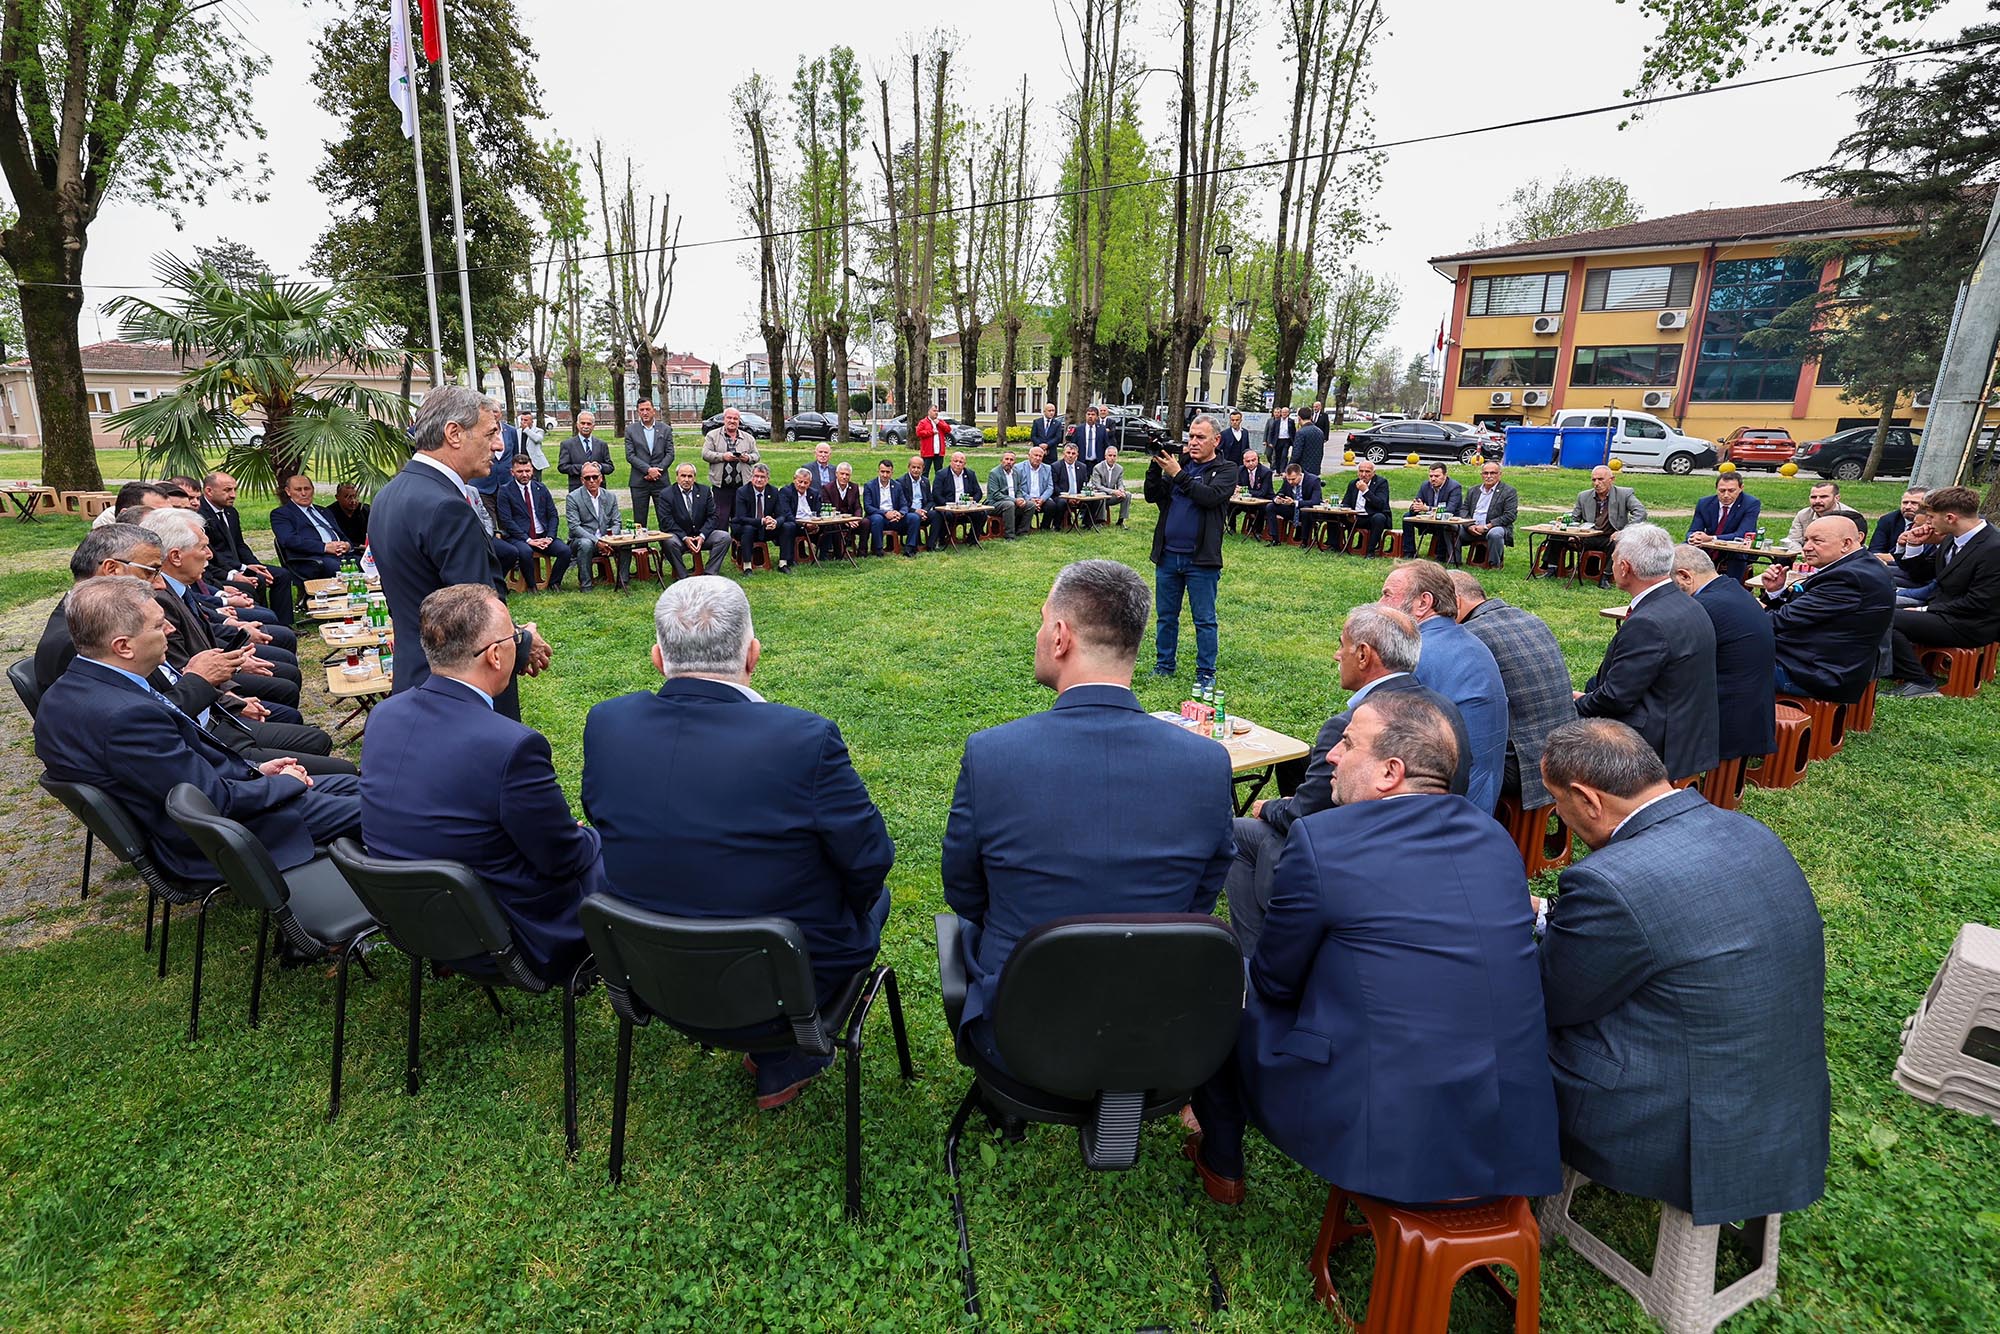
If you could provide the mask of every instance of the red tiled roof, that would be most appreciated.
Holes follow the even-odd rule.
[[[1484,260],[1489,261],[1594,251],[1677,247],[1793,238],[1828,233],[1898,229],[1900,225],[1891,211],[1845,199],[1821,199],[1696,211],[1639,221],[1620,226],[1435,257],[1431,264]]]
[[[199,352],[185,359],[176,355],[168,344],[138,342],[109,341],[86,345],[80,349],[83,369],[88,373],[131,373],[136,372],[178,375],[197,369],[202,363]],[[398,372],[391,368],[366,373],[382,379],[395,378]],[[314,374],[336,368],[330,363],[318,363],[306,368]],[[340,368],[350,371],[354,368],[342,363]]]

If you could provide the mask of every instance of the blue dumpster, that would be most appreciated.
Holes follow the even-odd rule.
[[[1559,430],[1559,460],[1562,467],[1589,470],[1606,463],[1608,459],[1610,430],[1605,427],[1564,427]]]
[[[1505,428],[1503,463],[1507,466],[1525,466],[1548,465],[1555,461],[1555,448],[1559,433],[1558,428],[1511,425]]]

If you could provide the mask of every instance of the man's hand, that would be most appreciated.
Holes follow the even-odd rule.
[[[903,517],[900,511],[892,510],[883,511],[885,519],[892,523],[899,523]]]
[[[1266,804],[1266,799],[1259,799],[1254,801],[1249,809],[1248,814],[1249,818],[1259,818]]]
[[[265,762],[257,766],[259,772],[266,776],[280,776],[293,778],[308,787],[313,786],[313,780],[294,757],[279,757]]]
[[[220,687],[228,682],[240,669],[241,660],[248,654],[246,650],[227,651],[216,649],[208,649],[191,656],[182,670],[183,675],[194,675],[214,686]]]
[[[646,480],[651,481],[656,481],[660,479],[662,475],[662,469],[658,467],[649,467],[646,476]]]
[[[259,628],[253,623],[245,623],[242,628],[252,644],[269,644],[273,642],[271,636],[265,631]]]
[[[226,583],[248,588],[258,587],[258,579],[247,571],[232,572],[226,578]]]
[[[329,554],[344,555],[350,552],[352,545],[344,541],[336,541],[324,544],[326,550]]]
[[[528,543],[535,551],[542,551],[548,548],[552,540],[546,536],[539,538],[531,538]]]
[[[1470,533],[1477,536],[1484,536],[1489,530],[1489,526],[1485,524],[1475,523],[1468,528]]]
[[[1689,543],[1697,545],[1706,545],[1718,539],[1714,535],[1704,532],[1693,532],[1686,538]]]
[[[1573,700],[1580,699],[1585,692],[1581,690],[1573,690]]]
[[[237,711],[244,719],[261,722],[270,718],[270,709],[260,700],[243,698],[232,693],[222,697],[237,706]]]
[[[767,516],[764,520],[764,526],[767,531],[776,530],[777,522],[774,516]]]
[[[540,636],[535,623],[529,623],[519,627],[529,635],[528,662],[525,674],[530,676],[537,675],[548,666],[552,658],[552,650],[548,642]]]
[[[1413,500],[1410,510],[1414,513],[1426,513],[1431,508],[1429,504],[1420,500]]]
[[[703,540],[701,535],[697,534],[681,539],[683,546],[690,551],[701,551]]]
[[[1177,477],[1182,470],[1179,458],[1171,454],[1161,454],[1154,457],[1166,476],[1170,478]]]
[[[261,564],[251,564],[244,567],[247,571],[254,573],[260,580],[268,582],[273,579],[272,570]]]
[[[1758,581],[1767,593],[1776,594],[1782,590],[1786,581],[1785,571],[1781,565],[1770,564],[1763,572]]]
[[[219,592],[221,599],[226,608],[247,608],[255,605],[254,600],[247,595],[235,589],[226,587]]]

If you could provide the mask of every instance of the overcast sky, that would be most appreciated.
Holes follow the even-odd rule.
[[[1390,151],[1372,207],[1388,230],[1355,261],[1398,282],[1404,301],[1390,340],[1405,356],[1429,347],[1451,291],[1425,260],[1463,248],[1523,179],[1570,171],[1623,177],[1648,216],[1806,197],[1788,175],[1820,163],[1852,122],[1853,71],[1698,98],[1658,109],[1622,132],[1615,114]],[[785,88],[800,57],[851,44],[871,80],[932,29],[937,5],[885,0],[861,6],[774,0],[718,8],[634,5],[627,0],[517,0],[538,65],[551,129],[576,142],[602,137],[613,155],[633,154],[645,188],[671,192],[685,218],[681,241],[741,236],[747,225],[728,197],[739,170],[728,107],[729,90],[755,68]],[[1632,81],[1650,29],[1634,5],[1605,0],[1540,0],[1506,7],[1463,0],[1388,0],[1389,32],[1376,48],[1375,139],[1394,140],[1616,102]],[[110,208],[93,228],[85,281],[97,285],[149,283],[151,255],[227,236],[249,244],[280,272],[304,273],[327,213],[309,182],[335,124],[310,101],[311,41],[326,13],[288,0],[262,0],[247,34],[273,58],[255,99],[275,169],[268,204],[218,203],[190,212],[180,234],[163,215],[125,204]],[[1051,111],[1067,89],[1056,6],[958,7],[961,60],[954,90],[961,104],[977,112],[1010,100],[1027,72],[1045,158],[1059,152]],[[757,283],[739,245],[682,250],[666,340],[671,349],[729,363],[753,347]],[[1237,63],[1261,85],[1243,112],[1242,141],[1253,154],[1276,143],[1289,94],[1272,0],[1263,0],[1251,58]],[[1169,8],[1155,0],[1141,15],[1140,56],[1149,64],[1178,64]],[[1920,32],[1928,40],[1946,40],[1983,14],[1981,0],[1955,0]],[[1173,78],[1146,81],[1148,134],[1172,123]],[[1240,190],[1227,200],[1250,228],[1269,232],[1276,200]],[[92,291],[86,304],[85,339],[114,335],[113,324],[90,313],[110,292]],[[1824,62],[1806,58],[1752,72],[1807,68]],[[450,237],[436,237],[441,259],[450,255]]]

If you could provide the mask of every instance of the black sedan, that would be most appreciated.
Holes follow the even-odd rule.
[[[785,439],[790,442],[805,440],[833,440],[838,430],[838,419],[836,414],[806,411],[787,418],[785,424]],[[865,441],[869,438],[866,415],[850,414],[847,437],[849,441]]]
[[[771,433],[771,424],[768,419],[752,411],[738,409],[741,429],[748,431],[756,438],[769,440]],[[705,433],[723,426],[723,414],[719,413],[708,417],[701,424],[701,430]]]
[[[1147,417],[1136,411],[1111,410],[1103,414],[1102,421],[1113,443],[1124,453],[1138,452],[1150,455],[1167,442],[1169,434],[1165,424],[1157,419]]]
[[[887,444],[902,445],[911,443],[910,426],[906,415],[900,415],[880,425],[880,438]],[[979,427],[963,423],[955,423],[951,428],[954,448],[976,448],[985,442],[984,432]]]
[[[1421,458],[1444,460],[1469,465],[1477,463],[1484,453],[1480,440],[1455,432],[1436,422],[1406,419],[1382,422],[1371,429],[1350,433],[1344,448],[1378,465],[1414,453]]]

